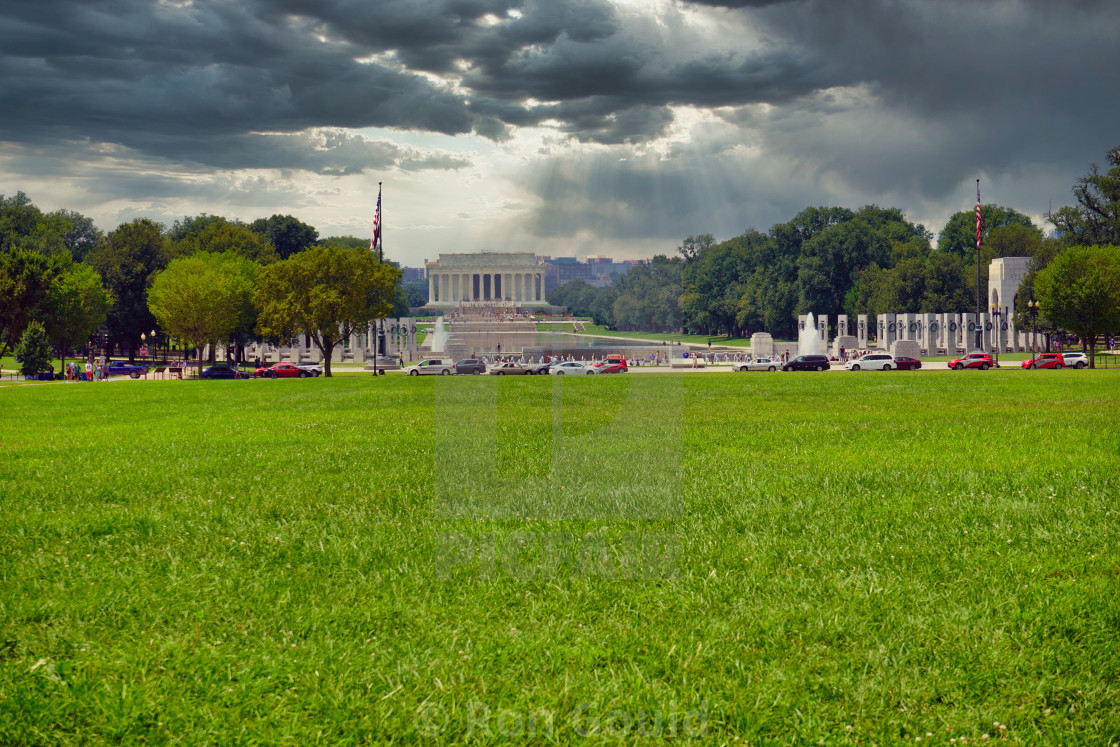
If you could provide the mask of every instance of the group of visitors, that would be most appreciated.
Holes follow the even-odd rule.
[[[72,361],[67,363],[64,371],[64,375],[67,382],[90,381],[107,381],[109,377],[107,363],[103,360],[95,363],[92,359],[87,359],[83,365],[77,362]]]

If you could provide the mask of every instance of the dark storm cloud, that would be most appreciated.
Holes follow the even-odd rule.
[[[1120,100],[1112,71],[1120,68],[1120,12],[1110,0],[976,2],[972,0],[686,0],[615,4],[610,0],[6,0],[0,7],[0,141],[36,147],[68,142],[121,145],[155,162],[221,170],[272,168],[340,175],[385,168],[458,168],[464,159],[339,134],[330,128],[370,128],[453,135],[474,133],[501,143],[519,128],[542,124],[573,140],[607,146],[571,178],[591,172],[613,193],[589,206],[588,216],[620,216],[618,225],[651,226],[636,216],[641,205],[659,204],[658,182],[685,189],[699,169],[725,184],[699,204],[715,211],[741,209],[743,199],[770,204],[766,188],[743,188],[742,164],[759,166],[773,178],[796,169],[810,185],[824,182],[864,194],[911,194],[916,201],[945,199],[970,173],[1015,174],[1038,168],[1075,177],[1115,143]],[[673,131],[675,107],[716,110],[728,125],[716,147],[687,149],[656,165],[619,161],[618,147],[651,142]],[[557,182],[529,184],[543,199],[535,228],[544,235],[572,221],[551,203],[570,194]],[[727,159],[737,140],[757,150],[754,160]]]

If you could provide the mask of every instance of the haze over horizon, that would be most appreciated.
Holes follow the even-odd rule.
[[[704,232],[725,240],[751,227],[765,230],[810,205],[897,207],[935,233],[954,212],[972,208],[979,176],[984,200],[1026,212],[1044,231],[1046,209],[1073,203],[1072,184],[1119,142],[1120,86],[1113,71],[1120,69],[1120,7],[1105,0],[998,0],[991,2],[896,0],[571,0],[195,0],[16,0],[0,5],[0,142],[1,194],[24,191],[44,210],[67,208],[89,215],[106,231],[137,216],[164,222],[205,212],[245,220],[290,213],[328,235],[368,236],[379,181],[384,182],[385,256],[412,267],[449,251],[529,251],[552,256],[602,254],[624,259],[671,253],[685,236]]]

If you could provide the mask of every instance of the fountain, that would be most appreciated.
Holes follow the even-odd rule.
[[[818,355],[823,354],[822,345],[812,312],[809,312],[806,317],[804,327],[799,330],[798,345],[798,355]]]
[[[443,316],[439,316],[436,320],[434,329],[431,338],[430,350],[434,353],[440,353],[445,352],[448,337],[448,333],[445,327]]]

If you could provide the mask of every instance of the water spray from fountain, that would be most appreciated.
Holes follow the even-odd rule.
[[[443,316],[439,316],[436,320],[434,329],[432,334],[431,345],[431,351],[434,353],[440,353],[445,352],[446,345],[448,338],[448,333],[445,327]]]
[[[798,345],[798,355],[818,355],[823,354],[823,349],[813,314],[809,312],[806,317],[804,327],[799,330]]]

